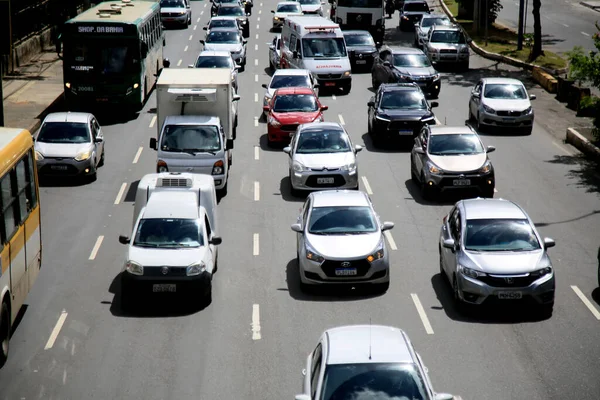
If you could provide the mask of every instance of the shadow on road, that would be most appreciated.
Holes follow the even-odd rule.
[[[290,177],[286,176],[281,179],[280,184],[280,194],[284,201],[291,202],[305,202],[308,192],[301,196],[297,197],[291,194],[291,183],[289,178]]]
[[[411,151],[415,140],[411,137],[404,140],[398,140],[392,141],[392,140],[384,142],[384,147],[376,147],[373,143],[372,139],[367,132],[361,135],[364,145],[369,152],[382,153],[395,153],[402,152],[407,153]]]
[[[561,164],[568,165],[572,167],[567,175],[568,178],[575,180],[578,186],[583,188],[590,193],[600,193],[600,164],[594,161],[588,159],[583,155],[576,155],[572,156],[562,155],[557,155],[551,160],[545,161],[552,164]]]
[[[411,196],[418,204],[428,206],[452,206],[459,200],[468,198],[477,197],[477,194],[469,191],[452,193],[444,194],[437,195],[435,201],[423,199],[420,187],[410,179],[405,181],[405,185],[408,191]]]

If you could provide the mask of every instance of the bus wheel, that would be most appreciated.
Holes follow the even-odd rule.
[[[8,357],[9,348],[10,332],[10,315],[7,303],[3,301],[0,311],[0,368],[4,365]]]

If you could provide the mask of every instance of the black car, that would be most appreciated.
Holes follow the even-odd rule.
[[[441,89],[441,78],[439,73],[435,70],[430,61],[423,51],[419,49],[406,47],[385,47],[384,49],[380,49],[379,56],[375,58],[371,72],[373,89],[377,90],[381,83],[413,82],[419,85],[423,92],[430,94],[433,98],[437,98]]]
[[[424,14],[428,14],[433,11],[425,0],[406,0],[400,13],[400,24],[399,26],[401,31],[410,31],[414,29],[414,25],[420,22],[421,19]]]
[[[393,84],[382,84],[377,91],[376,95],[371,98],[368,103],[368,132],[375,146],[379,148],[383,140],[387,140],[407,138],[413,140],[425,124],[432,125],[436,124],[435,116],[431,109],[438,106],[437,102],[428,103],[421,88],[416,83],[395,83]]]
[[[248,18],[244,10],[241,6],[234,4],[226,3],[221,5],[220,5],[217,11],[217,16],[230,17],[236,17],[239,23],[240,28],[242,31],[244,39],[250,37],[250,27],[249,23]]]
[[[344,31],[343,33],[347,48],[351,65],[353,69],[371,68],[378,53],[377,45],[369,32],[360,30],[353,30],[351,31]]]

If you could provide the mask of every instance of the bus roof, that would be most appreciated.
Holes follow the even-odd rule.
[[[96,22],[109,23],[113,22],[118,23],[132,23],[137,24],[142,22],[146,16],[154,10],[159,8],[159,3],[155,0],[132,0],[128,2],[108,1],[100,3],[66,22],[67,24],[74,23],[82,23]],[[110,6],[116,6],[121,7],[120,10],[115,10]],[[117,14],[115,11],[121,11]]]
[[[221,84],[227,84],[231,82],[231,71],[226,68],[164,68],[161,73],[157,82],[157,86],[170,85],[192,85],[196,83],[201,83],[202,85]]]
[[[28,130],[16,128],[6,128],[0,127],[0,176],[4,176],[8,170],[13,167],[14,163],[33,146],[33,139],[31,134]]]

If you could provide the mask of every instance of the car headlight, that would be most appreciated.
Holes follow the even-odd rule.
[[[440,75],[441,74],[437,73],[433,75],[433,80],[437,80],[440,79]]]
[[[492,166],[489,160],[487,161],[486,161],[484,165],[480,168],[479,172],[485,174],[489,173],[491,171],[492,167]]]
[[[377,247],[376,251],[372,254],[367,257],[367,261],[371,263],[384,257],[384,239],[382,239]]]
[[[431,163],[428,163],[428,169],[430,173],[435,174],[442,174],[443,172],[443,170],[439,168],[435,165]]]
[[[280,127],[281,125],[281,124],[278,120],[271,116],[270,116],[268,120],[268,124],[274,127]]]
[[[308,168],[296,161],[296,162],[293,163],[293,170],[297,172],[301,172],[309,170],[308,169]]]
[[[192,264],[187,267],[186,271],[186,275],[189,276],[195,276],[199,275],[205,271],[206,269],[204,262],[200,261],[202,262],[197,262]]]
[[[492,114],[495,114],[496,113],[495,110],[488,106],[484,104],[482,104],[482,106],[485,112]]]
[[[461,48],[460,52],[463,53],[469,53],[469,48],[465,46],[466,47]]]
[[[531,272],[530,275],[534,277],[541,277],[552,273],[552,267],[550,266],[548,266],[541,269]]]
[[[528,115],[532,113],[533,111],[531,106],[529,107],[525,110],[523,112],[524,115]]]
[[[40,161],[44,159],[43,155],[38,151],[35,151],[35,157],[36,161]]]
[[[470,268],[468,268],[459,264],[458,266],[457,264],[457,270],[462,274],[468,277],[475,279],[482,277],[486,277],[484,276],[488,275],[484,273]]]
[[[224,164],[222,160],[218,160],[220,161],[215,162],[213,166],[212,173],[210,174],[215,175],[220,175],[224,173]]]
[[[81,152],[80,153],[76,155],[75,160],[78,161],[84,161],[90,158],[92,153],[91,149],[87,151]]]
[[[351,76],[351,71],[345,71],[343,75],[344,77],[348,77]]]
[[[279,19],[279,17],[273,17],[274,22],[275,21],[278,21]]]
[[[144,271],[144,267],[140,264],[130,260],[128,260],[125,265],[126,271],[131,274],[136,275],[143,275]]]
[[[378,120],[385,122],[389,122],[392,121],[384,116],[378,115],[377,115],[374,117]]]
[[[347,171],[352,172],[356,171],[356,163],[350,163],[350,164],[342,166],[340,169],[342,170],[340,171]]]
[[[325,259],[315,251],[312,247],[307,244],[306,245],[306,258],[310,260],[318,263],[322,263]]]

